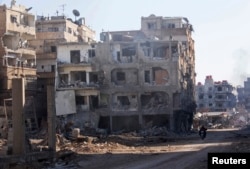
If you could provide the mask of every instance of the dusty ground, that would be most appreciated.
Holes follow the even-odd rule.
[[[141,138],[135,137],[130,134],[127,135],[111,136],[109,138],[100,140],[96,142],[94,141],[90,144],[86,142],[74,143],[70,149],[74,152],[78,152],[76,156],[66,159],[72,167],[78,168],[99,169],[99,168],[106,169],[163,169],[167,168],[174,169],[207,169],[207,152],[250,152],[250,130],[244,130],[240,131],[237,129],[209,129],[206,140],[200,140],[196,133],[184,136],[166,137],[156,136],[158,137]],[[63,164],[65,160],[60,162]],[[58,169],[62,167],[58,165]]]
[[[36,164],[35,168],[52,169],[52,168],[59,169],[73,169],[84,168],[93,169],[153,169],[163,169],[167,168],[172,169],[207,169],[207,152],[250,152],[250,129],[245,130],[231,129],[209,129],[206,140],[200,140],[197,133],[193,133],[189,135],[185,135],[179,136],[180,135],[145,137],[139,137],[132,133],[117,135],[112,135],[106,138],[99,139],[92,137],[84,138],[84,139],[72,142],[65,142],[58,147],[60,159],[57,159],[56,163],[53,167],[51,163],[45,162],[40,164]]]

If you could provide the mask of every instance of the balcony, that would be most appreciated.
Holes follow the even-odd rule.
[[[55,78],[55,72],[37,72],[38,78]]]
[[[74,82],[69,83],[61,82],[60,82],[58,86],[58,90],[72,89],[76,90],[83,89],[95,89],[99,88],[99,84],[97,83],[92,83],[86,84],[88,83],[80,81],[76,81]]]
[[[26,25],[24,25],[17,23],[13,23],[9,22],[11,23],[7,23],[7,28],[5,28],[9,31],[23,33],[30,35],[36,36],[35,27],[31,27]]]
[[[2,68],[1,74],[4,76],[26,76],[28,75],[32,76],[36,76],[36,68],[32,67],[23,67],[7,66],[2,66],[1,70]]]

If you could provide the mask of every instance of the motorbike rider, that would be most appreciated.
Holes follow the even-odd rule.
[[[199,131],[200,138],[201,137],[204,137],[202,138],[203,140],[206,136],[207,127],[206,129],[204,126],[203,124]],[[203,136],[202,135],[203,132]]]

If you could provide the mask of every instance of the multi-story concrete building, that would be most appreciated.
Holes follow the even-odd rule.
[[[47,85],[51,85],[55,86],[56,71],[57,59],[58,54],[57,53],[57,46],[61,43],[81,42],[89,43],[94,41],[95,32],[87,26],[85,24],[85,18],[80,18],[74,21],[73,20],[62,15],[63,16],[50,16],[52,17],[37,16],[36,23],[36,39],[35,39],[29,43],[36,49],[37,59],[38,88],[38,98],[40,102],[38,109],[41,116],[46,115],[47,109]]]
[[[35,38],[35,19],[34,15],[29,13],[29,9],[19,5],[15,5],[15,1],[12,1],[10,8],[5,5],[0,6],[0,61],[0,101],[3,105],[3,100],[7,98],[11,98],[12,80],[14,78],[21,77],[25,77],[26,91],[26,96],[33,96],[36,92],[36,83],[37,79],[36,74],[36,54],[34,49],[29,45],[29,41]]]
[[[204,86],[200,81],[196,87],[196,94],[197,112],[225,112],[232,109],[233,108],[235,108],[236,104],[236,97],[233,92],[234,90],[233,86],[226,81],[226,80],[215,82],[214,81],[212,77],[213,76],[206,76]]]
[[[98,116],[95,111],[99,104],[100,91],[99,90],[99,78],[100,76],[91,62],[91,60],[95,55],[95,44],[91,44],[84,42],[79,43],[70,42],[72,43],[66,43],[57,45],[57,54],[58,52],[57,60],[57,64],[56,87],[56,112],[57,116],[68,115],[68,119],[73,119],[75,124],[81,127],[83,127],[86,122],[90,122],[94,128],[98,128]]]
[[[93,64],[95,68],[100,74],[101,78],[99,107],[96,111],[100,117],[99,127],[106,128],[113,130],[136,130],[143,127],[162,126],[166,126],[171,129],[180,130],[184,128],[187,129],[191,126],[193,114],[195,110],[195,97],[194,93],[195,87],[195,58],[194,41],[192,38],[192,33],[193,29],[187,18],[179,17],[162,17],[151,15],[148,17],[141,17],[141,30],[127,31],[101,32],[100,37],[102,42],[96,44],[96,55],[93,59]]]
[[[244,86],[242,87],[237,87],[238,99],[239,106],[243,106],[249,113],[250,111],[250,78],[247,78],[246,82],[245,80],[244,82]]]

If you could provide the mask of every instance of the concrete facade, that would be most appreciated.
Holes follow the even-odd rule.
[[[197,108],[197,112],[225,112],[233,109],[236,105],[236,97],[233,93],[233,86],[226,81],[226,80],[215,82],[214,81],[212,77],[213,76],[206,76],[204,86],[200,81],[196,87],[196,96]]]
[[[47,86],[50,85],[55,86],[55,79],[56,77],[58,45],[62,43],[78,42],[82,42],[89,43],[94,41],[95,32],[85,25],[85,19],[83,18],[74,21],[62,15],[60,16],[54,16],[48,17],[42,16],[38,16],[35,23],[36,29],[36,38],[29,43],[36,49],[37,59],[38,89],[38,94],[37,96],[41,103],[37,108],[39,112],[40,117],[38,118],[43,118],[47,113],[47,108],[46,110],[47,104]]]
[[[130,31],[102,32],[100,36],[102,42],[96,44],[96,57],[93,58],[95,68],[104,75],[100,88],[100,108],[96,110],[100,116],[100,127],[107,128],[113,131],[118,130],[136,130],[147,127],[149,125],[166,126],[170,129],[179,131],[186,130],[190,128],[195,107],[194,89],[195,85],[195,58],[194,41],[191,36],[192,32],[192,25],[188,22],[187,18],[177,17],[159,17],[151,14],[150,17],[141,17],[141,30]]]
[[[245,80],[244,82],[244,86],[242,87],[238,86],[240,87],[237,87],[238,99],[237,97],[239,105],[244,107],[249,113],[250,111],[250,78],[247,78],[246,82]]]
[[[31,95],[36,89],[36,80],[37,82],[36,73],[36,54],[34,49],[29,45],[29,41],[35,38],[35,19],[34,15],[29,13],[24,6],[17,6],[13,2],[9,8],[5,5],[0,6],[0,21],[1,25],[0,30],[0,88],[1,92],[0,99],[1,105],[4,98],[11,98],[12,79],[18,77],[25,77],[25,84],[26,94]]]
[[[68,115],[68,118],[72,119],[78,127],[83,127],[85,123],[88,123],[95,127],[98,127],[98,118],[95,118],[95,110],[99,104],[100,97],[99,84],[99,72],[96,73],[94,63],[92,63],[92,58],[95,57],[95,43],[90,44],[85,42],[79,42],[77,43],[73,42],[70,43],[62,43],[58,45],[57,58],[56,88],[56,97],[57,115]],[[73,103],[68,106],[69,109],[60,110],[60,103],[66,103],[64,104]],[[65,94],[67,95],[64,98],[59,96]]]

